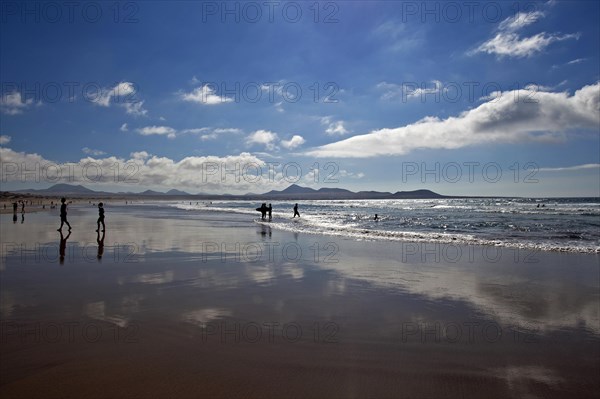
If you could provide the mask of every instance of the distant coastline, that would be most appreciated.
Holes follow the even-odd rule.
[[[147,190],[139,193],[127,192],[118,192],[96,191],[81,185],[57,184],[45,189],[26,189],[10,191],[0,191],[0,199],[4,201],[14,198],[30,197],[35,198],[54,198],[58,196],[67,196],[73,199],[108,198],[117,199],[142,199],[164,200],[168,199],[181,200],[262,200],[266,199],[283,200],[347,200],[352,199],[363,200],[386,199],[438,199],[461,198],[520,198],[513,196],[501,196],[443,195],[427,189],[394,192],[364,191],[355,192],[341,188],[326,188],[314,189],[293,184],[283,190],[274,190],[261,194],[248,193],[244,194],[211,194],[201,193],[193,194],[173,189],[166,192]]]

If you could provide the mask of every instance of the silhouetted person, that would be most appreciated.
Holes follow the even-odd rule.
[[[66,251],[66,247],[67,241],[71,234],[71,233],[70,229],[66,237],[63,236],[62,231],[63,230],[59,230],[60,234],[59,256],[59,261],[61,265],[64,264],[65,255]]]
[[[13,213],[17,213],[18,208],[18,204],[17,202],[13,202]]]
[[[268,217],[270,221],[272,218],[272,206],[270,202],[269,205],[267,209],[268,209]]]
[[[21,206],[21,212],[24,213],[25,211],[25,201],[22,201]]]
[[[13,223],[16,224],[17,220],[17,214],[15,213],[13,213]]]
[[[293,209],[294,211],[293,219],[294,218],[297,216],[300,217],[300,215],[298,211],[298,204],[296,203]]]
[[[378,214],[375,214],[374,220],[376,221],[380,221],[379,220]]]
[[[267,217],[266,216],[268,209],[265,202],[261,206],[261,217],[263,220]]]
[[[25,223],[24,222],[24,213],[22,213],[21,216],[21,224]]]
[[[69,229],[70,232],[71,230],[71,226],[67,220],[67,207],[66,200],[63,196],[63,198],[61,198],[61,205],[60,212],[61,224],[58,230],[56,231],[62,231],[62,226],[66,223]]]
[[[97,257],[98,261],[100,261],[103,255],[104,247],[104,242],[105,234],[103,229],[102,231],[102,235],[100,238],[100,234],[97,229],[96,231],[98,232],[97,235],[98,250]]]
[[[100,228],[100,224],[102,224],[102,232],[106,231],[105,230],[104,213],[103,203],[101,201],[98,205],[99,216],[97,220],[97,228],[96,232],[98,232]]]

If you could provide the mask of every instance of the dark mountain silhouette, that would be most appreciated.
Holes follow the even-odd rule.
[[[267,193],[263,194],[264,196],[273,195],[290,195],[307,194],[311,194],[316,192],[318,191],[311,188],[305,187],[304,187],[294,184],[291,185],[282,191],[273,190]]]
[[[303,187],[296,184],[292,184],[283,190],[272,190],[263,194],[257,194],[249,193],[244,195],[226,194],[207,194],[199,193],[194,195],[174,188],[166,192],[161,192],[150,189],[139,193],[123,192],[118,193],[92,190],[81,185],[57,184],[45,189],[31,189],[15,191],[15,193],[26,193],[51,196],[68,195],[72,197],[163,197],[187,197],[191,199],[217,199],[221,198],[247,200],[296,200],[309,199],[313,200],[324,199],[420,199],[450,198],[426,189],[410,191],[398,191],[394,193],[389,192],[367,191],[354,192],[346,189],[324,187],[317,190],[309,187]]]
[[[52,186],[45,189],[40,189],[36,190],[32,189],[19,190],[15,192],[25,193],[46,194],[94,194],[98,192],[87,188],[81,185],[60,184],[56,184]]]

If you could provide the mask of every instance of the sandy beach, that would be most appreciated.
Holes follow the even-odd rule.
[[[150,205],[108,206],[104,242],[95,231],[96,208],[82,204],[70,207],[69,217],[74,229],[64,245],[62,263],[58,210],[26,214],[24,222],[11,223],[11,215],[2,215],[1,314],[1,392],[3,397],[402,397],[420,398],[451,397],[597,397],[599,372],[598,255],[531,252],[481,247],[463,248],[460,256],[453,248],[355,240],[272,230],[242,215],[200,214]]]

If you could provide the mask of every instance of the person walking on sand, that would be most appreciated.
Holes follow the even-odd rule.
[[[18,208],[18,204],[17,202],[13,202],[13,213],[15,213],[16,215]]]
[[[21,212],[24,213],[25,213],[25,201],[22,201],[21,208]]]
[[[97,220],[97,228],[96,232],[98,232],[100,229],[100,222],[102,225],[102,232],[106,231],[105,230],[104,213],[103,203],[101,201],[98,205],[99,216]]]
[[[62,231],[62,226],[66,223],[69,229],[70,232],[71,230],[71,226],[67,220],[67,209],[66,198],[62,197],[64,198],[61,198],[61,203],[60,212],[61,224],[58,230],[56,231]]]
[[[298,204],[296,203],[293,209],[294,211],[293,219],[294,218],[297,216],[300,217],[300,215],[298,211]]]

